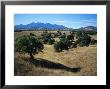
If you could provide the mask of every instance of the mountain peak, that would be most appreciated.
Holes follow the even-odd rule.
[[[51,30],[55,30],[67,28],[65,26],[61,25],[54,24],[46,23],[36,22],[38,23],[33,22],[31,23],[30,23],[26,25],[15,25],[14,28],[16,30],[23,30],[21,29],[26,30],[31,30],[29,29],[35,30],[43,28],[42,29],[42,30],[46,29]]]

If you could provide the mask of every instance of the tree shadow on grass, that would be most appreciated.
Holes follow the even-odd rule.
[[[71,68],[59,63],[55,63],[44,59],[38,58],[39,59],[34,59],[29,61],[37,67],[41,67],[51,69],[61,69],[71,72],[79,72],[81,68],[80,67],[76,68]]]

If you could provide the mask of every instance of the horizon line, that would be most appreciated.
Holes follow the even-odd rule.
[[[31,22],[27,24],[16,24],[19,25],[27,25],[33,23],[39,23],[48,24],[55,25],[59,25],[59,24],[46,23],[40,22]],[[90,25],[77,28],[68,27],[63,25],[60,25],[61,26],[62,26],[73,29],[79,29],[85,27],[92,26],[97,28],[97,26]],[[15,24],[14,26],[16,26]]]

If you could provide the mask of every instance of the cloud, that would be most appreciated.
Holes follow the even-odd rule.
[[[67,21],[60,20],[56,20],[58,21],[53,21],[56,22],[63,23]]]
[[[71,22],[69,23],[76,24],[80,24],[82,22],[78,21],[74,21],[76,22]]]

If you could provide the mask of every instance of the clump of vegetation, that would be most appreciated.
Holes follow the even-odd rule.
[[[50,45],[54,44],[55,40],[51,38],[51,40],[50,38],[48,42]]]
[[[78,31],[76,34],[77,40],[78,38],[77,43],[80,44],[78,45],[82,47],[85,46],[89,46],[91,41],[91,37],[84,31]]]
[[[30,59],[33,59],[35,57],[33,55],[37,53],[38,55],[39,52],[43,52],[42,51],[44,47],[44,46],[41,40],[39,40],[36,36],[28,35],[23,35],[25,36],[18,37],[15,41],[15,49],[17,52],[24,53],[28,53],[30,55]]]
[[[76,39],[78,39],[82,37],[83,36],[82,31],[77,31],[76,34]]]
[[[77,48],[77,44],[78,44],[76,40],[74,43],[73,42],[71,47],[73,48]]]
[[[54,44],[54,47],[55,51],[60,52],[63,50],[68,50],[72,43],[71,41],[66,38],[62,38],[61,40],[60,38],[60,41]]]
[[[64,49],[61,48],[63,47],[63,43],[60,41],[54,44],[54,48],[56,52],[60,52]]]
[[[55,51],[60,52],[64,50],[67,50],[71,48],[76,48],[77,46],[77,45],[74,41],[74,32],[72,30],[69,35],[67,35],[64,33],[59,36],[60,41],[54,44],[54,47]],[[59,31],[58,33],[60,33]],[[73,44],[73,42],[74,42],[74,43]]]
[[[54,44],[55,41],[52,36],[50,32],[49,34],[47,31],[42,34],[42,39],[44,44],[50,44],[50,45]]]
[[[96,35],[97,33],[97,31],[93,30],[89,31],[86,31],[87,34],[92,35]]]
[[[30,36],[37,36],[35,34],[31,33],[30,32]]]
[[[78,39],[79,41],[79,46],[83,47],[84,46],[89,46],[89,45],[91,41],[91,37],[89,36],[86,36],[82,37]]]
[[[57,32],[57,36],[61,36],[62,35],[61,31],[58,30]]]
[[[58,38],[63,39],[61,38],[66,38],[66,34],[64,33]]]
[[[90,44],[93,45],[95,45],[97,42],[97,40],[93,39],[92,38]]]
[[[70,35],[67,36],[67,39],[73,41],[74,41],[74,32],[70,32]]]

